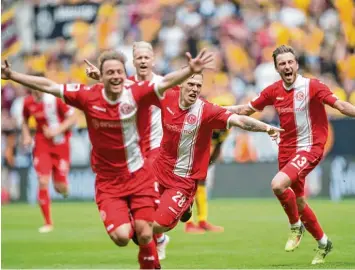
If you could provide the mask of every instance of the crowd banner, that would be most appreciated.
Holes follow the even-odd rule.
[[[96,19],[97,13],[100,5],[97,3],[85,2],[75,4],[63,4],[57,5],[53,4],[43,5],[34,5],[34,13],[35,27],[34,31],[35,39],[38,40],[54,39],[60,37],[67,39],[71,38],[70,37],[70,29],[73,23],[77,21],[82,21],[88,23],[93,23]]]

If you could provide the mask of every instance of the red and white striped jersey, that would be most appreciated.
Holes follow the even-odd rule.
[[[50,147],[56,145],[68,143],[70,135],[70,131],[69,130],[64,133],[57,136],[50,140],[45,137],[43,133],[43,125],[53,129],[60,125],[64,121],[66,117],[74,113],[74,109],[68,106],[60,99],[52,95],[44,93],[41,101],[37,102],[32,95],[26,97],[24,101],[23,109],[23,113],[24,121],[28,122],[28,119],[32,116],[35,118],[37,125],[36,129],[35,142],[36,145],[41,144],[41,148],[46,145]]]
[[[87,123],[90,140],[92,144],[91,161],[92,170],[102,176],[113,176],[130,174],[143,167],[144,161],[143,153],[139,144],[139,137],[136,120],[138,108],[144,104],[158,104],[159,100],[155,92],[155,84],[148,82],[140,82],[123,89],[122,93],[116,101],[112,101],[107,98],[102,84],[96,84],[90,87],[78,84],[71,84],[63,85],[62,90],[62,95],[66,103],[84,111]]]
[[[306,78],[298,74],[296,80],[292,86],[286,87],[281,80],[264,89],[259,96],[248,104],[253,110],[258,111],[263,110],[265,106],[270,105],[274,106],[279,116],[281,128],[286,130],[281,133],[280,148],[279,155],[287,154],[291,152],[304,151],[313,152],[319,155],[322,155],[328,134],[328,123],[327,116],[325,111],[324,104],[333,105],[337,99],[327,86],[318,80]]]
[[[142,150],[146,153],[160,146],[161,141],[163,134],[161,119],[161,109],[154,105],[148,106],[141,106],[138,110],[137,114],[138,116],[138,124],[139,132],[141,143]],[[153,73],[153,77],[151,81],[152,83],[157,84],[162,81],[163,77]],[[128,79],[137,83],[139,82],[137,75],[128,77]]]
[[[187,108],[183,108],[179,103],[179,97],[180,91],[171,89],[166,92],[165,96],[161,101],[163,132],[163,137],[159,155],[153,165],[155,172],[159,178],[168,181],[184,181],[185,179],[204,180],[206,176],[210,157],[210,148],[212,133],[213,129],[224,129],[228,128],[228,120],[231,115],[231,113],[223,108],[212,104],[202,99],[198,99],[195,104]]]

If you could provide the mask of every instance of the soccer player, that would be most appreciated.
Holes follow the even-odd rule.
[[[95,199],[107,232],[117,246],[126,246],[134,233],[129,214],[131,211],[134,221],[134,229],[138,235],[139,249],[138,260],[142,269],[152,269],[160,267],[155,244],[152,238],[152,219],[155,208],[155,201],[158,197],[154,180],[149,168],[145,165],[143,153],[140,147],[136,122],[137,110],[142,104],[157,104],[166,90],[180,83],[196,72],[200,72],[209,66],[213,59],[213,55],[203,50],[194,59],[187,53],[189,64],[186,68],[167,74],[158,85],[148,82],[141,82],[125,88],[124,83],[126,79],[125,58],[121,53],[113,51],[106,51],[99,58],[100,80],[103,82],[89,87],[78,84],[72,84],[60,85],[48,79],[19,73],[11,70],[7,62],[1,67],[2,79],[10,79],[33,89],[63,98],[66,103],[84,111],[89,131],[89,135],[92,145],[91,163],[93,171],[97,174],[95,186]]]
[[[232,126],[236,126],[246,130],[266,132],[273,138],[277,138],[278,132],[283,130],[271,126],[252,118],[233,114],[225,109],[199,98],[203,81],[203,75],[199,73],[195,73],[182,83],[180,91],[172,90],[167,91],[161,101],[163,132],[163,138],[161,143],[159,155],[153,164],[153,168],[159,181],[160,195],[161,193],[160,203],[154,215],[154,232],[165,232],[175,227],[185,211],[189,208],[195,196],[198,181],[205,179],[210,158],[210,147],[212,132],[215,129],[226,129]]]
[[[71,126],[76,123],[76,116],[74,109],[65,104],[62,100],[52,95],[34,91],[32,91],[32,95],[27,96],[24,101],[23,109],[22,140],[24,148],[31,147],[32,143],[32,138],[28,124],[28,121],[31,116],[36,120],[37,125],[34,139],[33,160],[34,167],[38,177],[38,200],[45,223],[39,230],[40,233],[47,233],[53,230],[53,224],[51,216],[51,202],[48,189],[50,177],[52,176],[55,190],[60,193],[65,197],[68,195],[68,176],[70,165],[70,147],[69,143]],[[35,74],[40,77],[43,74]]]
[[[137,123],[140,139],[140,144],[147,162],[152,164],[159,152],[160,143],[163,135],[161,120],[161,111],[159,107],[147,104],[138,108],[137,115]],[[158,75],[153,72],[154,60],[154,54],[152,46],[150,43],[143,41],[133,43],[133,63],[136,69],[136,74],[128,77],[128,80],[136,83],[144,81],[149,81],[153,83],[159,83],[164,78]],[[166,248],[170,240],[168,235],[162,234],[154,234],[157,241],[157,249],[160,261],[166,259]],[[89,77],[93,79],[98,80],[100,76],[100,72],[98,68],[87,60],[84,60],[88,66],[86,72]]]
[[[207,174],[206,181],[198,181],[198,185],[195,198],[195,208],[197,211],[197,217],[199,223],[195,224],[192,217],[186,222],[185,227],[185,232],[188,233],[198,234],[202,234],[206,232],[224,232],[224,227],[212,224],[207,220],[208,216],[208,200],[207,196],[208,190],[209,185],[213,185],[214,180],[215,162],[220,154],[221,148],[224,141],[228,135],[228,130],[213,130],[211,142],[211,152],[209,164]],[[211,102],[220,106],[229,106],[233,104],[233,101],[225,97],[216,97],[211,100]]]
[[[250,115],[257,111],[263,110],[266,106],[271,105],[275,107],[280,119],[281,127],[287,131],[281,134],[279,146],[279,171],[271,181],[272,190],[280,202],[289,219],[291,231],[285,246],[285,251],[292,251],[300,245],[305,229],[318,241],[318,248],[312,264],[324,263],[326,255],[332,250],[332,243],[322,229],[314,213],[307,203],[304,194],[305,178],[318,164],[322,158],[324,147],[328,134],[328,123],[324,103],[338,110],[345,115],[355,117],[355,107],[349,103],[338,99],[325,84],[318,80],[306,78],[297,73],[299,67],[295,53],[292,47],[283,45],[274,50],[273,54],[274,64],[277,71],[281,75],[281,80],[265,88],[260,95],[248,104],[230,107],[232,111],[241,115]]]

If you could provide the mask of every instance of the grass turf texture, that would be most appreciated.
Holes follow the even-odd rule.
[[[333,250],[327,258],[326,264],[314,267],[310,263],[315,253],[316,243],[307,232],[299,248],[295,252],[285,253],[284,246],[289,232],[286,216],[276,199],[230,199],[210,201],[210,221],[225,227],[225,233],[207,233],[203,235],[184,234],[182,224],[169,233],[171,240],[167,252],[167,259],[161,263],[163,268],[185,269],[206,268],[355,268],[355,240],[354,236],[355,220],[355,200],[348,200],[338,203],[331,202],[327,200],[311,200],[310,205],[315,211],[328,236],[332,239],[334,246]],[[48,234],[40,234],[37,230],[42,223],[39,207],[22,204],[7,205],[2,207],[2,268],[79,268],[83,269],[96,268],[125,268],[138,269],[137,254],[137,248],[132,242],[125,248],[117,248],[107,236],[94,202],[78,203],[53,203],[52,207],[55,230]]]

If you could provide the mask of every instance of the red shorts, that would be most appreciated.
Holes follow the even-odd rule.
[[[159,184],[160,198],[160,202],[154,216],[154,220],[160,225],[172,229],[176,226],[184,212],[185,212],[193,201],[196,193],[197,187],[197,181],[193,180],[188,180],[190,181],[185,181],[183,185],[181,185],[181,182],[177,182],[171,185],[169,184],[163,184],[161,180]]]
[[[305,179],[308,174],[318,165],[322,157],[321,155],[309,152],[303,151],[299,151],[290,156],[286,159],[279,159],[279,170],[283,172],[289,176],[292,182],[291,187],[295,193],[296,197],[300,197],[304,196]]]
[[[37,175],[41,176],[42,175],[50,175],[53,173],[52,177],[54,182],[67,183],[67,179],[70,167],[70,155],[69,144],[61,144],[63,145],[58,145],[51,149],[45,148],[41,148],[40,146],[36,146],[33,152],[33,164],[36,171]]]
[[[148,168],[142,168],[137,171],[129,175],[110,177],[97,175],[95,185],[95,200],[103,222],[108,233],[112,232],[118,227],[123,224],[131,222],[130,213],[134,220],[144,220],[149,222],[153,222],[153,216],[156,206],[156,202],[159,198],[159,190],[151,172]]]

